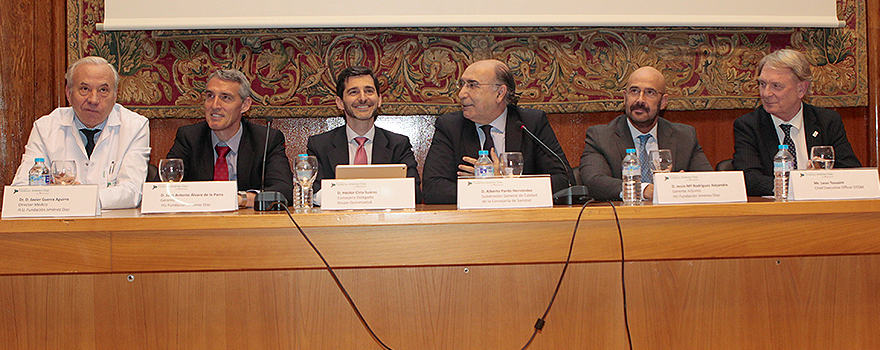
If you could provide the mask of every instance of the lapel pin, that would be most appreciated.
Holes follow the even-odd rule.
[[[818,131],[814,131],[812,135],[813,138],[814,136],[814,138],[818,136],[819,134],[819,132]]]

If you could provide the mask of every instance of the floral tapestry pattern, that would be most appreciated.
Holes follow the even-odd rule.
[[[384,102],[382,114],[438,114],[457,109],[454,83],[470,62],[491,57],[506,62],[514,72],[522,97],[520,104],[553,113],[571,113],[622,110],[621,90],[629,73],[639,66],[653,65],[666,75],[671,110],[754,108],[759,104],[754,69],[762,55],[786,46],[806,53],[814,66],[811,103],[827,107],[867,106],[866,14],[863,0],[838,0],[838,17],[847,24],[841,28],[552,28],[547,27],[340,29],[100,32],[94,26],[103,19],[103,0],[68,0],[69,61],[88,55],[101,55],[118,67],[120,73],[119,102],[151,118],[202,118],[201,97],[207,75],[218,67],[240,69],[251,79],[257,105],[251,113],[283,117],[339,115],[333,101],[334,75],[345,67],[357,64],[372,67],[378,74]]]

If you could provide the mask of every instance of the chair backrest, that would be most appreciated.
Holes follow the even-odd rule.
[[[732,158],[730,159],[726,159],[721,161],[716,165],[715,170],[718,171],[730,171],[735,170],[732,163],[733,159]]]
[[[161,182],[161,181],[158,175],[158,168],[156,165],[152,164],[148,164],[148,170],[147,175],[146,182]]]

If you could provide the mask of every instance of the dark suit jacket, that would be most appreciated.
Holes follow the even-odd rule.
[[[481,149],[475,123],[463,117],[463,113],[460,111],[443,115],[436,119],[434,136],[424,166],[424,195],[426,204],[454,204],[457,199],[457,173],[459,164],[465,164],[462,160],[463,155],[477,158],[477,153]],[[508,105],[508,111],[505,135],[505,149],[509,152],[522,152],[524,161],[523,174],[550,174],[553,192],[566,188],[572,183],[567,160],[544,112]],[[553,156],[547,153],[542,147],[523,132],[519,126],[520,122],[562,158],[566,165],[564,166]]]
[[[174,143],[166,158],[181,158],[184,163],[184,181],[209,181],[213,180],[214,154],[211,137],[211,130],[205,121],[180,127],[177,132]],[[237,171],[238,190],[261,189],[263,155],[267,128],[242,119],[242,135],[238,150]],[[265,191],[278,191],[286,197],[289,203],[293,203],[293,177],[288,159],[285,152],[285,140],[283,135],[280,131],[272,129],[269,139],[268,160],[266,164]]]
[[[747,194],[751,196],[772,195],[774,186],[773,165],[773,158],[778,151],[779,140],[771,117],[761,105],[754,111],[738,118],[734,123],[735,150],[733,164],[735,169],[744,171]],[[817,145],[830,145],[834,147],[835,153],[834,168],[848,168],[861,166],[849,142],[840,116],[837,112],[803,103],[803,111],[804,133],[808,150]]]
[[[421,188],[421,183],[414,154],[408,137],[376,127],[372,150],[371,164],[407,164],[407,177],[415,178],[415,185],[416,203],[421,203],[422,199]],[[327,132],[309,137],[307,145],[307,153],[317,158],[320,165],[319,171],[313,187],[315,192],[321,189],[321,179],[335,179],[335,167],[340,164],[349,164],[348,143],[344,125]]]
[[[628,125],[626,115],[621,115],[605,125],[598,125],[587,128],[585,146],[580,162],[579,173],[583,183],[587,186],[590,196],[597,200],[611,200],[620,199],[620,193],[622,189],[622,162],[628,148],[636,148]],[[673,157],[673,171],[713,171],[712,167],[704,153],[697,139],[695,128],[689,125],[674,123],[662,118],[658,118],[656,138],[660,149],[671,149]]]

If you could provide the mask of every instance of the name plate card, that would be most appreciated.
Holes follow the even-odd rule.
[[[708,203],[741,202],[746,202],[747,199],[743,171],[725,171],[723,172],[688,172],[654,173],[654,203],[663,204]]]
[[[790,175],[790,199],[795,200],[824,200],[847,199],[863,199],[880,198],[880,179],[876,168],[861,168],[857,169],[821,170],[793,170]]]
[[[144,183],[141,209],[142,213],[203,212],[237,211],[239,201],[237,191],[237,183],[233,181],[206,181],[204,182],[152,182]]]
[[[468,177],[462,177],[457,180],[457,199],[458,209],[483,209],[516,208],[553,207],[550,179],[549,175],[528,175],[530,176],[512,177],[476,178]]]
[[[414,178],[377,178],[375,179],[323,179],[321,185],[321,210],[343,210],[360,209],[364,210],[389,209],[415,209],[415,185]]]
[[[100,212],[97,185],[70,185],[66,186],[5,186],[2,213],[2,218],[27,217],[51,217],[74,216],[97,216]]]

